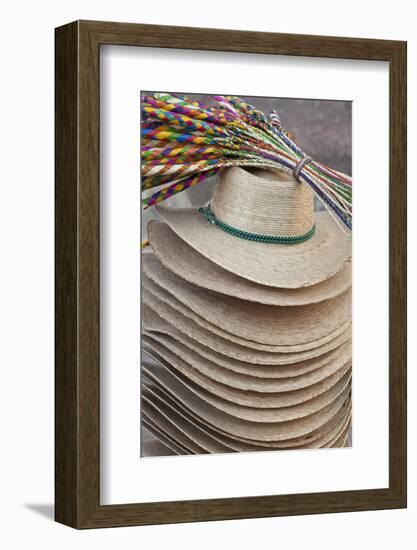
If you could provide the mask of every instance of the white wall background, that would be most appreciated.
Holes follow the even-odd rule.
[[[332,0],[299,0],[296,4],[261,0],[255,2],[214,0],[200,4],[195,0],[176,0],[144,3],[121,0],[75,0],[56,2],[9,1],[2,4],[0,107],[1,155],[0,166],[0,282],[0,361],[3,377],[0,387],[0,515],[1,519],[0,544],[8,550],[28,547],[63,550],[77,548],[158,548],[184,549],[224,548],[231,545],[244,549],[262,546],[340,550],[358,547],[412,549],[416,546],[417,492],[417,337],[417,288],[413,282],[417,277],[417,203],[415,151],[417,147],[417,38],[415,32],[414,2],[405,0],[370,2],[352,0],[338,4]],[[149,23],[395,39],[408,40],[409,50],[409,307],[410,344],[409,349],[409,506],[407,510],[150,527],[78,532],[52,522],[53,477],[53,157],[54,27],[79,18]],[[377,129],[369,128],[369,140]]]

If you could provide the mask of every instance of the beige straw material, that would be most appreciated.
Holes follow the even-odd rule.
[[[309,385],[309,381],[324,378],[339,368],[351,359],[351,342],[347,342],[335,349],[318,357],[299,362],[286,365],[257,365],[236,360],[220,354],[206,347],[201,345],[172,328],[162,321],[160,330],[145,330],[142,335],[148,337],[170,349],[184,360],[200,369],[206,374],[222,382],[225,369],[229,373],[234,373],[240,381],[242,376],[251,378],[267,379],[265,383],[269,385],[277,379],[279,384],[283,384],[300,387],[304,384]],[[209,365],[208,370],[205,365]],[[234,375],[229,374],[229,378]]]
[[[343,430],[340,430],[340,433],[333,438],[333,439],[329,441],[328,445],[325,447],[330,448],[348,448],[352,446],[349,443],[350,422],[350,418],[349,421]]]
[[[341,230],[327,212],[316,212],[315,217],[316,230],[314,236],[305,242],[293,245],[268,244],[250,241],[230,235],[216,226],[207,222],[205,218],[198,210],[192,208],[180,209],[157,205],[157,210],[161,217],[179,237],[205,257],[228,271],[258,284],[282,288],[298,288],[314,285],[327,279],[342,270],[351,258],[351,238]]]
[[[164,310],[168,307],[211,333],[244,347],[247,347],[253,350],[266,351],[274,353],[293,353],[320,348],[329,342],[333,341],[339,336],[351,328],[351,322],[350,318],[330,333],[323,337],[309,342],[286,345],[274,345],[250,341],[238,335],[230,333],[196,313],[187,306],[183,304],[172,295],[165,291],[151,280],[143,276],[143,295],[148,302],[152,307],[159,308]]]
[[[351,263],[349,262],[337,273],[320,283],[310,286],[297,289],[274,288],[255,283],[236,275],[214,263],[198,252],[177,236],[167,224],[153,220],[147,225],[148,237],[154,253],[164,267],[186,281],[200,287],[230,296],[267,305],[290,306],[302,305],[320,302],[338,296],[351,287]]]
[[[341,448],[350,447],[349,442],[349,435],[350,425],[348,424],[341,432],[338,437],[336,437],[333,441],[329,442],[329,448]]]
[[[235,362],[232,368],[222,366],[166,334],[151,332],[143,334],[143,342],[156,350],[160,349],[169,351],[206,376],[221,383],[240,389],[247,390],[272,392],[293,390],[308,386],[326,378],[351,361],[351,347],[350,343],[341,346],[335,351],[329,352],[326,362],[317,360],[317,367],[312,360],[305,363],[284,366],[267,366],[263,368],[257,365]],[[260,377],[258,371],[262,371]]]
[[[152,436],[156,440],[160,442],[165,446],[174,445],[170,450],[172,455],[186,455],[195,454],[185,447],[179,442],[175,442],[173,437],[159,428],[155,422],[150,422],[148,417],[144,415],[142,421],[142,425]]]
[[[187,406],[174,395],[156,382],[156,384],[143,375],[142,382],[143,386],[143,390],[149,392],[153,400],[159,399],[168,406],[175,410],[180,412],[196,426],[206,431],[220,442],[227,445],[240,452],[259,450],[291,449],[302,448],[308,445],[315,447],[319,446],[319,441],[326,441],[334,432],[340,424],[351,412],[351,401],[348,397],[338,412],[321,426],[309,433],[298,437],[283,439],[276,441],[258,440],[254,439],[250,440],[244,437],[226,432],[220,428],[214,426]]]
[[[149,423],[145,417],[142,421],[144,426],[150,433],[173,451],[176,455],[188,454],[187,449],[180,444],[180,443],[176,441],[154,425],[154,424]]]
[[[260,446],[241,444],[211,430],[202,423],[197,423],[185,414],[163,400],[145,387],[142,403],[142,410],[143,418],[159,427],[173,438],[177,438],[180,443],[185,447],[190,440],[199,448],[203,448],[205,452],[214,453],[266,451],[273,451],[273,448],[264,448]],[[336,444],[341,437],[346,435],[349,429],[351,415],[348,413],[329,430],[308,443],[304,443],[300,448],[322,448]],[[200,451],[190,451],[190,455]],[[224,441],[220,443],[219,439]]]
[[[156,409],[155,413],[152,402],[147,402],[147,398],[144,394],[142,402],[142,417],[144,421],[148,423],[148,425],[153,426],[159,431],[166,435],[178,443],[187,450],[187,454],[206,454],[212,452],[214,452],[201,446],[195,442],[193,438],[189,437],[185,431],[180,427],[169,421]]]
[[[155,352],[172,366],[197,383],[199,374],[203,377],[200,385],[204,386],[205,377],[223,385],[239,390],[263,393],[278,393],[310,388],[316,384],[322,382],[335,373],[342,369],[351,362],[349,346],[333,361],[318,369],[303,375],[289,378],[261,378],[239,373],[223,368],[176,343],[171,339],[172,345],[164,345],[156,338],[144,335],[143,342],[146,348]],[[257,369],[252,366],[252,371]]]
[[[169,436],[173,439],[177,439],[183,447],[189,446],[183,454],[190,455],[213,454],[219,453],[226,454],[234,452],[232,449],[222,446],[211,445],[212,440],[208,437],[200,437],[200,434],[193,429],[189,430],[189,426],[182,424],[178,426],[173,422],[172,418],[168,417],[158,408],[148,407],[152,404],[147,400],[146,393],[142,400],[143,412],[143,421],[158,427],[158,431]],[[201,445],[194,442],[196,441],[201,442]],[[155,437],[159,437],[156,433]],[[191,441],[191,445],[188,443]]]
[[[329,437],[327,441],[322,445],[322,448],[338,448],[345,447],[346,438],[348,434],[350,429],[351,419],[351,413],[344,420],[344,421],[340,428],[333,434],[333,437]]]
[[[156,376],[161,383],[165,386],[164,380],[170,380],[174,377],[189,389],[203,398],[202,394],[209,393],[233,404],[238,404],[245,408],[256,409],[276,409],[286,407],[292,407],[306,402],[324,394],[336,385],[341,379],[351,375],[351,365],[347,364],[326,379],[309,387],[287,392],[263,393],[251,391],[244,391],[226,386],[214,381],[200,373],[190,370],[188,366],[177,361],[174,366],[163,357],[153,350],[147,349],[146,353],[158,363],[154,368],[146,366],[144,371],[151,377]],[[205,400],[213,404],[209,395]],[[204,391],[200,392],[201,387]]]
[[[145,458],[159,456],[171,456],[177,454],[164,444],[160,439],[155,436],[142,424],[142,428],[141,431],[142,435],[141,452],[141,457]]]
[[[346,435],[344,437],[340,442],[340,443],[336,445],[339,448],[348,448],[352,447],[350,437],[350,431],[347,431]]]
[[[143,414],[141,418],[141,422],[142,428],[145,428],[153,437],[158,439],[162,443],[168,447],[175,454],[189,454],[190,450],[180,441],[171,435],[160,428],[153,418],[151,418],[147,415]]]
[[[319,429],[334,417],[337,412],[342,408],[346,399],[346,395],[342,394],[329,405],[307,417],[286,422],[269,423],[263,422],[253,422],[237,418],[217,409],[182,385],[173,378],[165,389],[170,393],[177,396],[182,401],[186,400],[188,408],[204,419],[213,426],[227,433],[236,435],[250,440],[265,441],[278,441],[307,435]]]
[[[152,277],[157,278],[157,267],[146,265],[142,277],[142,286],[145,291],[150,293],[158,300],[164,302],[206,329],[225,338],[247,347],[269,351],[294,352],[317,347],[333,339],[346,329],[351,317],[351,294],[350,290],[338,297],[318,304],[289,307],[270,306],[243,301],[235,298],[224,296],[220,300],[218,295],[210,291],[199,289],[184,282],[173,274],[170,275],[177,279],[175,286],[169,278],[165,277],[165,289],[148,277],[148,273],[152,273]]]
[[[142,325],[144,330],[151,330],[158,326],[154,321],[157,317],[162,319],[179,332],[198,343],[202,348],[206,347],[218,353],[236,360],[250,363],[266,365],[285,365],[295,363],[320,356],[338,347],[351,339],[351,327],[333,340],[319,347],[294,353],[278,353],[262,351],[242,346],[219,336],[203,328],[165,303],[159,300],[149,292],[143,291],[142,296],[143,303],[142,308]]]
[[[179,407],[164,395],[159,395],[156,389],[145,385],[144,398],[142,404],[145,417],[152,418],[158,425],[158,415],[162,415],[197,444],[213,453],[218,452],[235,452],[272,451],[278,448],[244,443],[217,432],[211,428],[187,414],[186,410]],[[348,410],[343,416],[337,418],[337,421],[332,423],[330,427],[317,435],[308,439],[304,439],[297,445],[289,445],[289,448],[320,448],[328,446],[349,429],[351,415]],[[168,434],[171,433],[167,422],[166,429]],[[282,442],[277,444],[279,448],[284,448]]]
[[[327,422],[323,426],[304,436],[297,438],[288,439],[279,441],[256,441],[256,444],[260,446],[266,446],[274,450],[281,449],[292,449],[296,450],[306,448],[317,448],[325,446],[326,442],[328,442],[332,435],[336,430],[336,426],[340,426],[341,420],[346,418],[349,413],[347,408],[349,400],[348,398],[338,412]],[[238,441],[241,444],[254,443],[256,440],[250,440],[230,434],[226,434],[226,436]]]
[[[169,414],[171,418],[179,417],[182,426],[190,425],[190,432],[198,430],[208,437],[215,441],[218,445],[226,451],[242,451],[265,450],[265,447],[260,445],[245,444],[231,438],[215,430],[203,421],[198,419],[196,415],[186,409],[182,403],[171,398],[169,394],[164,389],[159,387],[149,380],[144,377],[142,397],[146,397],[147,401],[158,404],[159,407],[163,407]]]
[[[201,437],[196,429],[193,428],[191,423],[179,415],[176,411],[168,409],[164,403],[154,399],[145,392],[142,401],[142,413],[143,417],[153,422],[162,430],[172,437],[177,439],[180,443],[189,448],[193,453],[197,454],[227,452],[232,452],[231,448],[221,444],[214,439],[207,435]]]
[[[212,210],[218,218],[227,224],[247,232],[270,235],[287,236],[296,236],[305,234],[311,229],[314,223],[314,196],[308,185],[299,182],[293,177],[283,172],[274,172],[262,169],[246,169],[239,167],[232,167],[223,171],[216,186],[211,203]]]
[[[160,410],[164,411],[164,414],[173,420],[178,426],[181,425],[190,436],[198,443],[200,438],[209,442],[213,447],[217,446],[219,450],[216,452],[230,452],[243,451],[266,450],[262,446],[247,444],[234,440],[210,427],[206,424],[198,420],[196,416],[191,414],[178,402],[173,401],[165,391],[161,390],[150,381],[145,378],[143,396],[146,397],[147,402],[152,404]]]
[[[158,422],[151,418],[144,412],[142,419],[143,424],[148,430],[152,431],[155,437],[159,437],[163,436],[165,440],[176,446],[178,450],[177,450],[176,454],[184,455],[193,454],[206,454],[204,450],[202,449],[196,453],[197,446],[194,446],[191,441],[191,445],[187,445],[185,438],[179,438],[165,430],[160,426]],[[194,450],[191,448],[194,447]]]
[[[333,376],[329,378],[328,387],[321,385],[311,391],[312,397],[305,389],[297,391],[278,394],[263,394],[257,395],[253,392],[240,392],[243,396],[238,394],[239,390],[221,388],[220,384],[208,382],[201,377],[188,377],[183,376],[173,369],[161,358],[152,354],[163,368],[154,367],[154,368],[143,367],[143,372],[149,377],[157,381],[166,388],[176,392],[176,388],[180,392],[177,396],[187,404],[187,394],[181,393],[181,389],[190,391],[217,409],[237,418],[254,422],[283,422],[308,416],[320,410],[334,401],[339,395],[350,392],[350,381],[351,376],[350,365],[342,376]]]

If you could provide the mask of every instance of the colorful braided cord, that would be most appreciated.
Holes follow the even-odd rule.
[[[197,100],[165,93],[142,96],[142,142],[141,146],[143,203],[146,208],[157,204],[230,166],[256,167],[293,174],[295,168],[306,155],[292,140],[288,132],[283,129],[278,112],[272,111],[268,116],[238,97],[226,96],[213,96],[214,105],[204,104]],[[342,226],[351,229],[352,211],[352,183],[350,177],[334,170],[313,159],[304,164],[298,175],[298,180],[306,183]],[[157,188],[152,194],[147,191]]]

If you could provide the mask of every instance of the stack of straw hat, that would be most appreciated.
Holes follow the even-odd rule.
[[[142,253],[142,426],[172,453],[187,454],[334,447],[346,447],[351,421],[351,241],[327,211],[315,212],[313,195],[308,187],[287,175],[266,171],[231,167],[222,173],[210,204],[200,208],[157,207],[161,220],[148,223],[149,248]],[[158,454],[158,446],[142,447],[143,454]]]

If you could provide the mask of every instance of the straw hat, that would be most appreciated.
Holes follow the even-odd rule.
[[[171,418],[176,413],[180,414],[181,424],[185,429],[187,421],[192,428],[187,433],[191,434],[197,429],[210,437],[224,447],[219,452],[231,451],[237,452],[264,451],[282,449],[313,448],[322,447],[344,427],[350,424],[351,412],[351,402],[348,398],[334,416],[317,429],[307,434],[277,441],[273,441],[250,439],[234,434],[225,432],[221,428],[213,426],[191,409],[187,408],[180,400],[158,383],[148,378],[144,374],[143,382],[144,409],[155,421],[157,416],[155,409],[151,412],[147,407],[148,402],[156,403],[165,408]]]
[[[350,345],[343,346],[338,350],[338,354],[324,363],[317,362],[320,366],[298,375],[297,364],[288,367],[282,366],[275,368],[270,366],[262,370],[270,376],[258,376],[259,366],[243,364],[239,371],[222,366],[211,360],[204,357],[166,334],[146,333],[142,336],[144,344],[154,350],[171,363],[174,367],[179,359],[184,362],[183,368],[188,372],[190,368],[197,371],[207,377],[218,382],[237,389],[268,393],[291,391],[307,387],[322,381],[344,367],[351,359],[351,350]],[[283,377],[281,371],[285,371]]]
[[[350,390],[350,374],[346,374],[335,383],[326,391],[315,397],[303,402],[288,406],[264,408],[258,408],[243,406],[239,404],[225,399],[191,382],[186,378],[179,375],[175,371],[163,368],[161,369],[150,369],[144,367],[145,374],[153,376],[164,386],[168,386],[172,391],[177,392],[184,396],[183,399],[187,402],[186,389],[217,409],[236,418],[249,421],[256,423],[275,423],[288,421],[306,417],[321,410],[330,404],[342,394],[346,395]],[[183,389],[184,393],[180,393]],[[175,377],[175,384],[173,381]]]
[[[337,348],[351,339],[351,330],[350,326],[342,333],[330,341],[318,347],[297,352],[274,352],[259,350],[243,346],[220,336],[202,327],[164,302],[160,301],[150,293],[143,291],[142,296],[143,300],[142,319],[144,330],[153,330],[160,331],[154,318],[161,319],[167,322],[171,331],[176,333],[177,337],[183,336],[197,343],[202,351],[206,348],[233,359],[250,363],[268,365],[285,365],[317,357]]]
[[[279,441],[303,436],[318,430],[331,420],[344,405],[349,395],[348,387],[337,397],[332,402],[321,409],[305,417],[279,422],[251,421],[233,416],[215,407],[189,389],[165,369],[164,376],[155,374],[155,369],[150,369],[143,367],[147,376],[164,387],[168,393],[175,396],[198,416],[214,427],[226,433],[236,435],[245,439],[263,441]]]
[[[212,437],[203,431],[199,429],[175,410],[170,409],[163,401],[158,401],[158,398],[149,397],[149,393],[145,391],[143,401],[143,409],[142,413],[144,422],[148,421],[155,426],[159,427],[162,431],[170,436],[187,448],[188,454],[222,453],[233,452],[231,447],[222,444]],[[191,446],[186,444],[190,441],[201,450],[193,451]]]
[[[148,299],[148,294],[152,294],[155,300],[172,307],[201,326],[222,337],[251,348],[268,351],[299,351],[320,346],[342,333],[350,322],[351,310],[351,301],[350,290],[338,297],[327,301],[305,306],[279,307],[252,303],[225,296],[220,301],[214,293],[185,284],[181,279],[170,273],[161,274],[159,284],[154,282],[157,275],[156,266],[152,266],[148,271],[146,267],[142,278],[143,296],[146,304]]]
[[[351,238],[341,230],[327,212],[314,212],[313,194],[308,186],[285,174],[262,170],[247,170],[237,167],[230,167],[223,172],[217,185],[210,206],[205,209],[175,209],[164,206],[157,207],[160,216],[177,235],[190,246],[215,264],[236,275],[261,285],[292,289],[314,285],[327,279],[342,270],[351,257]]]
[[[165,428],[160,426],[160,422],[155,422],[153,418],[144,412],[142,420],[142,426],[148,430],[155,438],[161,442],[173,452],[171,453],[177,455],[200,454],[203,452],[192,449],[189,438],[185,438],[180,435],[176,434],[169,433]]]
[[[278,354],[263,354],[266,359],[265,363],[237,359],[232,356],[227,355],[201,344],[200,342],[179,331],[173,326],[166,322],[148,307],[144,305],[142,312],[143,324],[143,334],[172,347],[172,343],[175,342],[174,350],[181,346],[188,349],[222,368],[225,368],[234,372],[246,374],[253,377],[268,378],[290,378],[297,377],[321,368],[330,363],[337,363],[339,359],[351,355],[351,342],[349,338],[331,350],[324,351],[318,355],[312,357],[304,352],[290,354],[286,353]]]
[[[188,414],[186,410],[178,406],[165,395],[157,392],[156,388],[151,385],[145,384],[144,388],[143,411],[143,420],[149,423],[165,435],[178,442],[185,448],[187,453],[196,454],[189,444],[190,440],[198,447],[205,450],[196,452],[212,453],[264,451],[275,449],[255,444],[244,443],[226,436],[214,430],[196,418]],[[296,444],[292,441],[291,448],[305,448],[314,447],[319,448],[324,446],[328,447],[333,444],[337,444],[338,440],[348,432],[350,421],[350,411],[347,411],[326,429],[311,438],[302,440]],[[283,447],[281,442],[277,447]]]
[[[297,389],[326,377],[351,359],[351,343],[347,342],[337,348],[317,357],[286,365],[257,365],[236,360],[220,354],[186,338],[178,337],[179,333],[168,330],[171,334],[150,330],[143,331],[143,337],[158,343],[171,350],[188,363],[194,365],[204,373],[221,382],[225,370],[227,370],[229,379],[236,373],[236,384],[229,384],[239,387],[237,380],[241,380],[240,374],[245,380],[248,376],[251,384],[274,384],[274,380],[278,379],[281,386],[288,384],[287,389]]]
[[[214,263],[198,252],[179,237],[167,224],[152,219],[147,226],[148,238],[154,254],[166,269],[174,273],[179,277],[197,286],[223,294],[246,300],[264,304],[284,306],[301,305],[319,302],[338,296],[347,290],[351,285],[351,263],[349,262],[336,274],[317,284],[297,289],[276,288],[258,284],[238,276]]]
[[[164,443],[159,439],[142,423],[141,432],[141,456],[145,458],[149,457],[160,456],[170,456],[174,455],[179,454],[171,449],[168,445]]]
[[[319,396],[328,399],[329,392],[339,384],[344,379],[343,388],[347,385],[347,381],[350,376],[351,369],[350,362],[323,380],[297,390],[272,392],[245,390],[238,389],[220,383],[199,372],[166,349],[157,349],[150,343],[146,344],[146,353],[165,368],[155,371],[160,373],[164,377],[166,369],[175,377],[192,391],[216,407],[219,399],[228,403],[218,406],[231,414],[237,405],[239,411],[242,407],[254,421],[261,418],[267,421],[268,414],[265,410],[293,407],[302,403],[310,403],[315,402]]]

